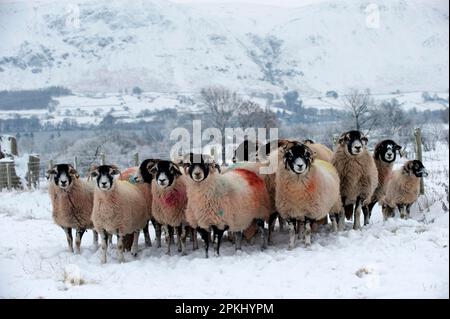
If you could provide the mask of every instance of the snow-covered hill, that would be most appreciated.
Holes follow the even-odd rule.
[[[69,1],[17,2],[11,0],[0,3],[0,89],[17,89],[42,87],[50,85],[64,85],[76,91],[94,91],[109,92],[140,85],[145,91],[160,92],[197,92],[200,87],[219,84],[247,93],[266,91],[278,92],[287,88],[298,89],[303,93],[317,94],[329,90],[342,91],[351,87],[362,88],[369,87],[376,91],[415,90],[444,91],[448,89],[448,11],[422,0],[406,1],[383,1],[351,0],[315,3],[296,8],[278,8],[269,6],[229,4],[225,5],[179,4],[158,0],[128,2],[105,0],[87,2],[83,0],[76,6]]]

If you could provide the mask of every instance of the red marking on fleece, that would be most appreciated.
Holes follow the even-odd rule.
[[[311,194],[315,192],[317,188],[317,184],[316,179],[313,178],[309,180],[306,185],[306,192],[309,194]]]
[[[163,204],[168,207],[172,207],[177,205],[182,202],[186,200],[186,193],[177,189],[174,189],[164,196],[162,199]]]
[[[250,186],[259,189],[263,189],[265,188],[265,184],[263,180],[255,173],[245,169],[238,168],[233,171],[237,173],[245,179]]]

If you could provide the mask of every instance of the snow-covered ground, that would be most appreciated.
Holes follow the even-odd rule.
[[[52,222],[50,202],[44,184],[39,191],[0,192],[0,297],[7,298],[256,298],[449,298],[449,270],[448,160],[449,156],[448,147],[444,145],[437,152],[425,153],[424,161],[431,174],[426,180],[426,195],[420,198],[420,204],[413,207],[412,219],[406,220],[395,218],[383,223],[379,206],[375,210],[370,225],[359,231],[352,231],[350,221],[345,231],[336,235],[326,227],[313,236],[313,245],[307,249],[301,244],[291,252],[287,250],[287,233],[279,232],[275,233],[275,244],[262,253],[257,245],[243,244],[243,252],[235,253],[231,243],[225,242],[221,251],[221,257],[204,258],[202,248],[184,257],[175,252],[170,256],[165,255],[165,249],[145,248],[142,239],[137,259],[126,253],[126,263],[118,264],[114,249],[109,251],[109,263],[100,265],[99,252],[93,248],[91,233],[87,233],[83,241],[81,255],[68,254],[64,232]]]

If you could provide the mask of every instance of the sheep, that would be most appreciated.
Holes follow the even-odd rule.
[[[316,143],[313,141],[308,139],[303,141],[303,143],[307,146],[315,153],[316,153],[316,158],[331,163],[333,156],[333,151],[324,145],[322,144]]]
[[[186,188],[188,200],[186,211],[186,218],[191,227],[197,228],[205,244],[205,255],[208,259],[209,237],[209,229],[212,228],[217,239],[216,254],[220,255],[220,245],[224,230],[229,230],[235,233],[235,245],[237,251],[241,249],[242,232],[250,226],[255,218],[261,231],[263,249],[266,245],[264,227],[264,220],[268,220],[270,213],[270,200],[263,180],[251,171],[239,168],[220,174],[219,167],[209,155],[191,154],[183,165],[186,178]]]
[[[144,194],[149,209],[148,212],[148,220],[149,222],[151,219],[155,229],[157,236],[159,233],[159,238],[158,247],[160,247],[161,231],[160,225],[157,224],[152,215],[152,200],[151,183],[153,176],[149,174],[148,169],[152,167],[159,160],[153,159],[145,159],[138,167],[134,167],[128,168],[122,171],[119,176],[119,180],[128,181],[133,184],[140,188],[140,189]],[[152,244],[149,232],[148,221],[147,225],[143,228],[143,232],[146,246],[151,248]],[[133,240],[132,234],[125,236],[124,241],[124,249],[130,251]]]
[[[153,196],[152,209],[153,216],[158,223],[164,225],[177,229],[177,238],[178,250],[182,255],[186,255],[186,242],[187,232],[191,233],[193,241],[194,249],[198,247],[196,231],[191,228],[187,223],[185,213],[187,202],[187,196],[186,191],[185,178],[182,174],[177,164],[170,161],[165,161],[161,160],[148,169],[150,173],[155,177],[155,181],[151,187]],[[172,239],[168,239],[167,254],[170,254],[170,248]]]
[[[123,240],[125,235],[130,234],[134,235],[131,251],[133,257],[137,255],[139,232],[148,224],[148,212],[149,210],[145,196],[140,188],[128,182],[113,178],[121,173],[115,165],[100,165],[91,168],[91,176],[96,179],[96,187],[94,191],[94,200],[92,212],[92,219],[95,229],[101,236],[101,262],[105,264],[107,260],[106,256],[108,241],[108,234],[114,234],[118,235],[117,253],[119,262],[124,262],[124,251]]]
[[[340,190],[344,209],[339,216],[339,230],[343,230],[346,216],[349,220],[354,213],[354,220],[353,229],[360,229],[360,222],[361,208],[369,203],[376,188],[378,183],[378,172],[373,158],[369,153],[367,149],[368,138],[359,131],[349,131],[342,134],[338,141],[338,145],[333,156],[332,163],[337,170],[340,178]]]
[[[304,230],[305,243],[307,246],[311,244],[311,223],[323,219],[329,214],[334,215],[339,213],[342,207],[339,188],[339,176],[335,168],[330,163],[315,158],[316,154],[307,146],[303,143],[299,142],[290,142],[280,148],[279,154],[278,169],[276,173],[276,207],[281,216],[288,221],[290,233],[289,249],[293,249],[295,245],[296,233],[295,228],[298,221],[304,222],[304,229],[298,229],[301,235]]]
[[[387,183],[391,176],[393,168],[394,163],[396,159],[397,153],[402,157],[403,156],[402,147],[392,140],[384,140],[379,142],[375,147],[373,156],[378,173],[378,184],[376,188],[369,204],[364,206],[363,205],[364,225],[369,224],[370,219],[373,208],[378,201],[384,196]]]
[[[400,217],[406,219],[410,217],[410,209],[413,203],[415,203],[420,193],[420,179],[428,176],[428,173],[422,162],[418,160],[410,160],[404,164],[402,168],[394,171],[386,186],[386,191],[384,196],[380,201],[382,205],[383,216],[385,220],[394,215],[394,210],[396,206],[400,213]]]
[[[91,218],[93,203],[94,186],[88,182],[81,180],[78,173],[72,165],[68,164],[57,164],[47,171],[47,178],[52,180],[49,184],[48,190],[52,205],[52,213],[54,222],[62,228],[66,234],[69,251],[73,253],[73,245],[72,228],[76,228],[76,252],[81,253],[80,249],[82,237],[86,229],[93,229],[94,227]],[[94,229],[93,236],[94,247],[98,247],[98,235]]]

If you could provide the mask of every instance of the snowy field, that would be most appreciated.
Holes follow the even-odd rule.
[[[243,244],[243,252],[235,253],[231,243],[225,242],[221,251],[221,257],[204,258],[202,248],[184,257],[175,252],[170,256],[165,255],[165,249],[144,248],[142,235],[138,258],[126,253],[126,263],[118,264],[114,249],[109,250],[109,262],[104,265],[100,264],[99,252],[93,249],[91,232],[84,235],[81,255],[68,254],[65,236],[62,230],[54,224],[51,218],[51,208],[45,185],[38,191],[0,192],[0,297],[5,298],[362,298],[449,298],[449,272],[448,157],[448,146],[442,146],[439,151],[425,154],[425,165],[431,173],[426,180],[426,195],[421,197],[419,204],[413,205],[412,220],[402,220],[397,217],[386,222],[382,221],[380,208],[376,207],[369,226],[357,231],[351,230],[351,223],[347,222],[347,230],[338,234],[331,233],[328,225],[313,236],[313,244],[307,250],[300,242],[295,250],[287,251],[288,234],[284,232],[275,232],[275,244],[262,253],[257,245]]]

